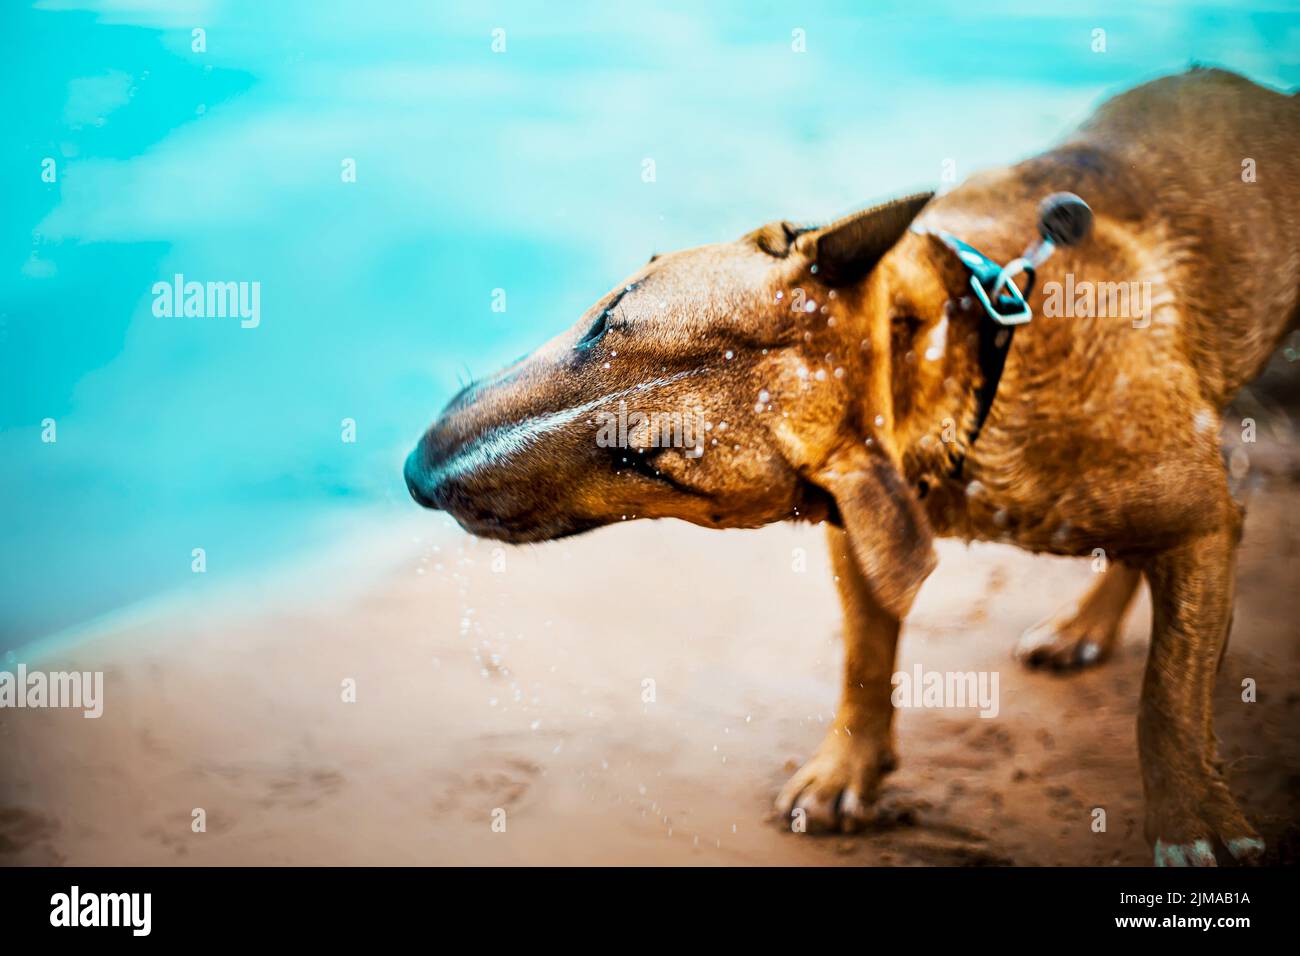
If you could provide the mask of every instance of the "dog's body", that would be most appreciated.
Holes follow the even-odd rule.
[[[1074,250],[1061,250],[1040,269],[1034,301],[1036,320],[1018,332],[991,417],[965,470],[990,490],[984,502],[947,510],[948,501],[937,494],[927,509],[937,531],[1012,541],[1031,550],[1073,554],[1101,546],[1114,558],[1160,550],[1203,520],[1204,492],[1223,483],[1217,437],[1219,413],[1243,384],[1256,375],[1297,317],[1300,267],[1300,100],[1265,91],[1229,73],[1198,71],[1150,84],[1113,100],[1060,148],[1005,170],[984,174],[928,204],[913,228],[952,232],[1003,263],[1015,257],[1034,231],[1034,203],[1052,190],[1073,190],[1099,210],[1093,239]],[[1044,316],[1044,290],[1054,283],[1077,288],[1117,283],[1149,284],[1150,314]],[[1255,182],[1243,182],[1243,161],[1268,171]],[[919,454],[908,472],[916,479],[928,470]],[[1003,508],[1007,524],[987,520]],[[896,254],[908,255],[908,236]]]
[[[1231,620],[1234,552],[1242,517],[1229,493],[1218,445],[1219,415],[1237,389],[1259,371],[1300,310],[1300,101],[1217,71],[1196,71],[1136,89],[1109,102],[1062,147],[1008,169],[984,174],[942,197],[902,200],[813,231],[775,223],[732,243],[658,257],[598,305],[579,325],[516,366],[458,396],[411,456],[406,474],[416,500],[451,511],[469,530],[512,541],[552,538],[629,517],[673,516],[716,527],[752,526],[791,517],[829,519],[831,552],[845,612],[845,676],[835,724],[818,751],[784,788],[777,805],[823,826],[851,828],[864,817],[882,774],[893,765],[891,678],[900,623],[933,563],[932,534],[1007,541],[1038,552],[1107,556],[1109,569],[1073,614],[1026,636],[1021,656],[1072,667],[1104,658],[1142,575],[1151,585],[1155,612],[1151,654],[1138,718],[1149,832],[1159,863],[1213,863],[1216,840],[1238,859],[1258,857],[1264,846],[1238,810],[1216,766],[1209,695]],[[1037,201],[1063,189],[1081,195],[1097,213],[1092,237],[1041,266],[1031,301],[1036,319],[1017,333],[987,421],[974,444],[968,440],[977,413],[979,316],[970,306],[968,272],[936,233],[952,233],[1002,263],[1016,257],[1034,234]],[[641,429],[614,456],[591,441],[590,416],[613,402],[632,400],[650,409],[706,409],[715,424],[709,443],[676,455]],[[1063,290],[1132,282],[1150,308],[1121,310],[1044,308]]]

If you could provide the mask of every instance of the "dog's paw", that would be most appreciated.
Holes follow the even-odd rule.
[[[1066,620],[1052,619],[1031,627],[1021,636],[1014,650],[1014,657],[1026,667],[1063,671],[1079,669],[1100,664],[1109,657],[1117,636],[1112,623],[1108,625],[1075,617]]]
[[[1155,846],[1154,865],[1158,867],[1213,867],[1218,865],[1210,841],[1203,839],[1184,844],[1168,843],[1158,839]],[[1257,837],[1240,837],[1227,840],[1225,845],[1229,853],[1238,864],[1253,865],[1261,860],[1265,851],[1265,842]]]
[[[1186,800],[1186,794],[1171,795],[1167,801],[1156,800],[1156,807],[1148,806],[1149,824],[1157,834],[1154,847],[1154,862],[1156,866],[1197,867],[1218,866],[1214,847],[1217,842],[1237,864],[1250,865],[1259,862],[1265,852],[1265,844],[1241,813],[1221,780],[1213,779],[1205,786],[1203,799],[1196,801]]]
[[[1248,865],[1256,864],[1262,860],[1266,848],[1263,839],[1256,836],[1246,836],[1227,839],[1225,844],[1229,852],[1237,862]]]
[[[831,731],[816,752],[786,783],[776,801],[776,812],[797,832],[853,832],[874,819],[873,805],[881,779],[895,764],[893,750],[863,736],[855,737],[843,731]]]
[[[1217,867],[1217,862],[1210,842],[1204,838],[1187,843],[1167,843],[1157,838],[1154,854],[1154,865],[1158,867]]]

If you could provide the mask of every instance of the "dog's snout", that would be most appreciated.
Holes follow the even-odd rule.
[[[425,444],[423,440],[407,457],[404,468],[404,477],[411,497],[423,507],[437,510],[442,507],[438,497],[438,483],[431,475],[426,462]]]

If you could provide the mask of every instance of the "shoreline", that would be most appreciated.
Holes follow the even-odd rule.
[[[286,600],[281,591],[302,594],[309,581],[324,576],[337,587],[361,570],[376,578],[405,557],[399,549],[385,547],[391,537],[405,530],[405,520],[388,506],[374,505],[324,513],[321,526],[338,526],[332,546],[320,555],[310,549],[282,550],[274,559],[209,583],[166,589],[142,599],[98,613],[85,620],[22,643],[3,652],[3,662],[33,664],[94,641],[107,639],[124,632],[144,629],[193,613],[207,613],[221,609],[224,603],[252,598],[270,605]],[[347,557],[359,547],[380,560],[380,567],[357,565]],[[452,528],[438,528],[434,533],[451,535]],[[411,550],[419,548],[419,541],[411,541]],[[363,586],[353,581],[351,588]]]

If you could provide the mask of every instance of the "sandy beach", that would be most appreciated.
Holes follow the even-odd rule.
[[[777,526],[754,532],[712,532],[673,522],[634,523],[543,546],[508,548],[470,538],[438,518],[395,507],[333,553],[223,595],[172,602],[101,625],[29,667],[104,671],[104,714],[97,721],[70,710],[0,710],[0,862],[7,864],[416,864],[1147,865],[1134,722],[1151,612],[1143,593],[1111,663],[1066,677],[1023,671],[1009,653],[1019,633],[1085,589],[1091,573],[1087,562],[1030,556],[1003,546],[942,542],[940,568],[925,586],[903,636],[899,669],[991,671],[999,676],[999,713],[987,720],[975,710],[910,709],[899,712],[900,769],[887,780],[876,826],[854,837],[795,834],[769,810],[778,787],[818,743],[833,712],[839,652],[837,606],[819,527]],[[1232,786],[1268,841],[1270,863],[1295,863],[1300,842],[1300,670],[1295,639],[1300,470],[1294,455],[1274,445],[1251,451],[1255,480],[1242,550],[1235,628],[1218,686],[1216,718]],[[1257,680],[1258,701],[1240,700],[1246,677]],[[1097,806],[1108,813],[1105,833],[1090,828]],[[205,832],[192,829],[195,809],[204,810]]]

